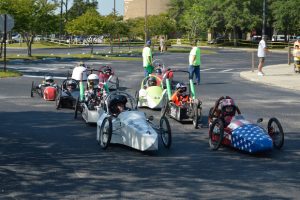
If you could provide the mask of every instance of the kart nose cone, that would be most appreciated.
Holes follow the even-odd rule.
[[[246,151],[250,153],[254,153],[266,151],[270,150],[273,148],[273,144],[272,140],[266,132],[260,127],[256,125],[250,124],[242,126],[236,129],[232,132],[232,144],[234,147],[244,151]]]

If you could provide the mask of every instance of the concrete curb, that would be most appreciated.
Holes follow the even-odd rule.
[[[249,71],[244,71],[240,73],[240,77],[247,80],[254,82],[272,86],[277,87],[293,90],[300,91],[300,74],[294,72],[294,68],[293,64],[290,65],[286,64],[280,64],[278,65],[270,65],[263,68],[263,70],[265,74],[265,76],[258,76],[257,74],[257,70],[253,71],[255,72]]]

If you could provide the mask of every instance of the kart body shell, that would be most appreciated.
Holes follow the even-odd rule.
[[[162,108],[162,103],[163,97],[166,92],[166,90],[162,88],[162,83],[160,78],[154,75],[151,75],[145,78],[144,78],[141,84],[141,89],[139,90],[138,97],[138,107],[147,107],[153,109],[158,109]],[[155,77],[158,82],[159,85],[153,86],[146,86],[147,81],[149,77],[154,77]]]
[[[122,144],[141,151],[154,151],[158,150],[158,140],[160,135],[163,141],[164,146],[168,149],[171,145],[171,131],[169,123],[166,118],[161,118],[159,127],[151,122],[151,119],[146,118],[145,113],[137,110],[136,100],[131,96],[127,93],[119,91],[112,91],[105,99],[99,112],[99,118],[97,122],[97,135],[96,139],[101,145],[104,150],[109,143]],[[126,110],[117,115],[112,114],[110,108],[110,102],[113,97],[118,94],[121,94],[126,96],[128,100],[126,106]],[[109,138],[108,142],[103,142],[103,135],[105,130],[109,130]]]
[[[222,109],[222,101],[233,102],[229,96],[221,97],[216,101],[215,106],[211,108],[209,114],[208,118],[209,126],[209,145],[212,150],[217,150],[221,145],[228,146],[232,147],[239,150],[250,153],[256,153],[268,151],[272,150],[274,148],[279,149],[283,146],[284,140],[284,133],[281,125],[278,119],[272,117],[268,122],[267,129],[263,128],[260,123],[264,120],[261,118],[259,118],[256,123],[245,119],[241,113],[238,107],[233,103],[231,105],[225,105]],[[234,109],[226,111],[227,107],[230,106]],[[226,112],[231,113],[226,116]]]
[[[43,96],[44,100],[49,101],[55,101],[57,90],[57,88],[53,86],[48,86],[44,89],[43,94]]]

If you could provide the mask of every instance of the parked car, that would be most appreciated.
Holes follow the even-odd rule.
[[[13,34],[12,37],[12,42],[20,42],[22,38],[21,34],[20,34],[16,33],[18,34]]]
[[[273,35],[272,37],[272,41],[275,42],[284,42],[285,40],[285,35]]]
[[[216,37],[216,38],[211,40],[206,43],[210,44],[218,44],[222,43],[227,42],[230,40],[224,36],[218,36],[220,37]]]

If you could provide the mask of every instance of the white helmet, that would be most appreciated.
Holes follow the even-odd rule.
[[[45,76],[45,81],[48,83],[53,83],[54,81],[53,76]]]
[[[99,83],[99,79],[98,75],[94,74],[90,74],[87,79],[88,83],[88,87],[93,86],[93,88],[97,88]]]

